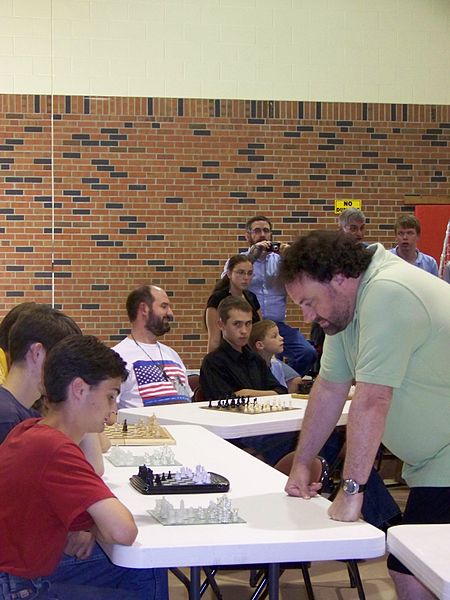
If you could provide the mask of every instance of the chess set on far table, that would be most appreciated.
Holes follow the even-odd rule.
[[[122,424],[117,423],[114,425],[105,427],[104,432],[110,440],[111,445],[144,446],[174,445],[176,442],[172,435],[167,430],[167,429],[159,424],[154,413],[152,416],[141,420],[134,424],[128,424],[126,419]]]
[[[201,409],[253,415],[288,411],[297,409],[292,404],[292,399],[278,398],[272,396],[265,399],[264,397],[256,398],[251,398],[248,396],[239,396],[233,395],[225,399],[214,401],[210,400],[208,406],[201,406]],[[302,398],[302,396],[293,394],[291,397]]]

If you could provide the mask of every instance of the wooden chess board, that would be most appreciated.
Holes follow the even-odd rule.
[[[123,424],[118,424],[105,427],[104,432],[108,437],[112,445],[137,446],[142,446],[173,445],[177,444],[175,440],[165,427],[158,425],[151,427],[141,424],[127,424],[127,432],[122,432]]]

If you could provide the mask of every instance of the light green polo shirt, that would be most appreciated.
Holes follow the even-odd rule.
[[[393,387],[393,398],[382,441],[394,454],[405,462],[403,476],[410,487],[427,486],[441,487],[450,485],[450,286],[445,282],[386,251],[380,243],[368,247],[376,250],[371,262],[360,283],[354,317],[345,330],[333,336],[326,336],[320,374],[326,380],[337,382],[348,381],[353,378],[358,382],[372,383]]]

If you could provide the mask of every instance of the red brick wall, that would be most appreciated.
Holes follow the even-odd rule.
[[[53,272],[55,303],[76,319],[87,333],[94,333],[110,344],[126,335],[128,324],[123,305],[131,288],[149,280],[172,293],[176,323],[165,340],[180,353],[188,367],[197,367],[206,348],[202,320],[203,306],[227,256],[245,246],[241,226],[253,214],[266,213],[274,222],[276,240],[289,241],[298,232],[320,227],[335,227],[334,198],[359,198],[369,219],[367,239],[393,244],[392,224],[398,211],[413,212],[413,207],[403,206],[403,194],[448,194],[450,111],[448,106],[395,105],[174,99],[54,97],[53,104],[55,199],[55,241],[52,249],[51,98],[44,96],[0,95],[0,232],[3,296],[0,300],[0,315],[24,299],[51,302]],[[298,309],[289,307],[289,321],[300,323]]]

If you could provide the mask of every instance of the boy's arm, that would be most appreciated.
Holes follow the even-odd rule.
[[[100,434],[96,433],[86,433],[80,442],[79,445],[88,461],[92,466],[98,475],[102,476],[104,472],[104,467],[102,453],[102,448]]]
[[[95,525],[92,531],[96,538],[106,543],[128,545],[132,545],[137,536],[138,531],[132,515],[128,509],[116,498],[107,498],[94,503],[87,510],[95,523]]]

